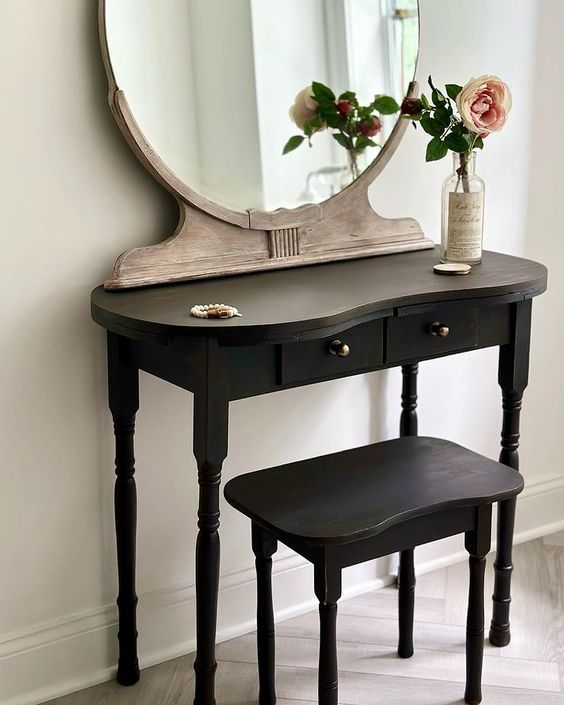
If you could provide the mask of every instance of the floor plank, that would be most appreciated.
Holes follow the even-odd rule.
[[[391,587],[344,601],[338,607],[340,703],[344,705],[457,705],[462,702],[464,673],[464,631],[467,591],[467,565],[463,563],[419,578],[416,593],[415,656],[405,661],[396,657],[397,633],[397,590]],[[515,548],[512,614],[512,643],[503,650],[486,645],[484,664],[484,705],[564,705],[564,600],[564,532],[522,545]],[[111,682],[52,701],[49,705],[190,705],[194,692],[193,654],[143,670],[141,682],[128,689]],[[317,697],[318,615],[316,611],[277,624],[277,679],[278,705],[315,705]],[[257,684],[255,638],[251,633],[218,646],[217,705],[250,705],[257,702]],[[488,562],[487,595],[492,594],[491,556]],[[492,610],[488,599],[487,615],[488,621]]]
[[[368,673],[397,677],[408,677],[441,681],[463,682],[465,677],[465,653],[419,649],[413,657],[406,660],[398,657],[394,648],[378,644],[351,643],[340,641],[338,651],[339,668],[345,672]],[[560,691],[558,665],[554,662],[545,662],[485,655],[483,681],[487,685],[504,686],[510,683],[515,688],[528,688],[541,691]],[[300,637],[280,637],[276,640],[276,661],[279,666],[316,668],[318,656],[318,640]],[[218,648],[218,659],[251,663],[256,661],[256,643],[254,633],[221,644]]]

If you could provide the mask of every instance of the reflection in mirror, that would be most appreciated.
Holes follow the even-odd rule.
[[[289,154],[281,154],[286,141],[296,130],[288,111],[299,91],[316,80],[330,87],[337,96],[346,91],[355,91],[362,104],[372,102],[376,93],[394,96],[399,103],[414,75],[418,49],[418,0],[207,0],[106,0],[106,30],[109,54],[118,87],[123,90],[133,115],[147,140],[169,168],[194,191],[219,204],[240,210],[292,208],[306,202],[319,202],[338,192],[352,180],[346,152],[327,132],[316,134],[312,149],[305,145]],[[397,120],[397,115],[383,116],[376,147],[367,147],[359,157],[359,169],[365,168],[377,155]]]

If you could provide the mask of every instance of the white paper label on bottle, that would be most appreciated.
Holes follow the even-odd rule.
[[[448,208],[448,234],[447,259],[460,262],[479,259],[482,253],[483,211],[484,192],[476,193],[450,193]]]

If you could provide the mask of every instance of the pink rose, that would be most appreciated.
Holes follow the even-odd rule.
[[[376,135],[380,131],[382,127],[382,123],[380,119],[376,116],[372,116],[369,120],[362,121],[359,125],[359,130],[361,134],[367,137],[372,137]]]
[[[337,103],[337,110],[342,116],[346,116],[350,114],[354,110],[354,106],[348,101],[344,100]]]
[[[303,129],[306,122],[316,117],[317,113],[318,102],[314,98],[311,86],[307,86],[298,93],[292,106],[289,111],[289,116],[299,129]],[[317,131],[325,128],[319,128]]]
[[[500,131],[504,125],[512,103],[511,93],[507,85],[497,77],[486,75],[470,79],[460,92],[456,98],[456,104],[463,122],[470,131],[477,133],[483,138],[492,132]]]

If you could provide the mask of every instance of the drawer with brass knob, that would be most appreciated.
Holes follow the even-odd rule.
[[[333,376],[338,377],[345,375],[369,371],[383,364],[383,320],[377,320],[355,326],[332,336],[318,340],[281,344],[280,371],[279,377],[282,384],[294,383],[311,379],[329,379]]]
[[[427,312],[387,318],[386,337],[386,364],[417,358],[422,358],[475,348],[478,344],[478,309],[471,306],[447,305],[431,309]]]

